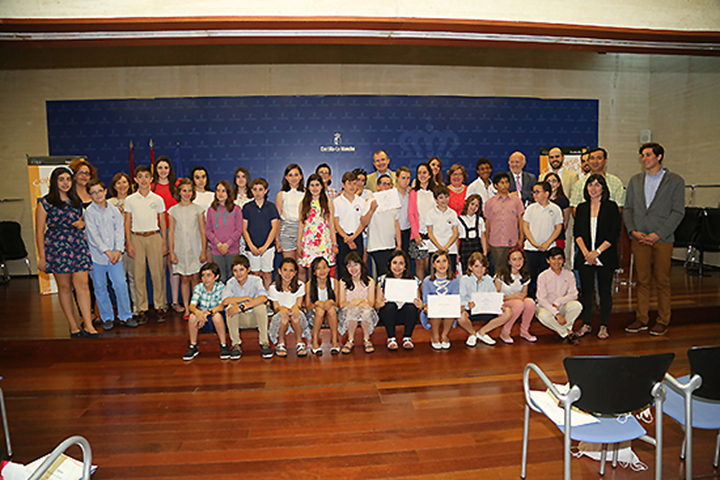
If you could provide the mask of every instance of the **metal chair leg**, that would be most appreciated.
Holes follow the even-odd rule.
[[[683,440],[681,448],[680,459],[684,461],[686,457],[686,447],[687,433],[686,428],[685,426],[681,426],[682,429],[684,433]]]
[[[30,262],[28,258],[26,256],[25,261],[28,272],[28,275],[32,276],[32,272]]]
[[[607,456],[607,444],[603,442],[601,450],[600,469],[600,476],[604,476],[605,471],[605,467]]]
[[[613,456],[612,465],[613,469],[617,468],[618,463],[619,451],[619,443],[615,443],[614,445],[613,452]]]
[[[6,410],[3,393],[0,387],[0,407],[5,438],[6,439],[7,455],[9,459],[13,456],[12,451],[9,432],[9,429],[7,421],[7,415]]]
[[[720,432],[719,430],[718,435],[716,441],[716,447],[715,451],[714,462],[713,464],[715,468],[718,468],[719,463],[720,449]]]
[[[523,440],[522,458],[521,473],[521,478],[524,479],[526,478],[527,454],[528,447],[529,427],[529,418],[530,408],[526,403],[524,414]]]

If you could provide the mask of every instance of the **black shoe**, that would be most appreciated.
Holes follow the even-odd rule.
[[[221,345],[220,350],[220,359],[224,360],[229,359],[231,358],[231,354],[229,348],[225,345]]]
[[[89,332],[83,329],[80,333],[81,333],[82,337],[91,338],[99,338],[100,336],[100,334],[96,332],[94,333]]]
[[[114,327],[114,322],[113,320],[109,320],[107,321],[103,321],[103,328],[105,331],[112,330]]]
[[[137,322],[136,320],[137,325],[142,325],[147,324],[148,320],[147,317],[147,313],[143,311],[144,312],[140,312],[137,316]]]
[[[241,345],[235,345],[230,352],[230,359],[233,360],[238,360],[241,358],[242,354],[242,350],[240,346]]]
[[[269,346],[270,345],[261,344],[260,347],[261,354],[264,359],[269,359],[273,357],[273,353]]]
[[[199,354],[199,350],[197,346],[198,345],[190,345],[183,357],[184,362],[185,361],[189,361],[193,359]]]
[[[120,325],[127,327],[134,328],[138,326],[138,322],[134,319],[132,318],[124,321],[120,321]]]
[[[569,333],[563,340],[564,343],[574,345],[579,345],[579,337],[574,333]]]
[[[157,317],[157,323],[165,323],[167,319],[167,310],[168,309],[164,308],[156,311]]]

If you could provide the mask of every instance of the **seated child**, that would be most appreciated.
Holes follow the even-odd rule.
[[[435,350],[448,350],[451,346],[449,335],[451,329],[455,327],[457,319],[461,316],[461,312],[448,312],[448,316],[444,318],[428,318],[429,296],[434,295],[459,295],[459,282],[450,266],[450,255],[444,250],[437,250],[431,257],[430,275],[425,278],[422,285],[423,301],[423,310],[420,317],[422,325],[427,329],[431,329],[431,347]],[[439,330],[442,325],[442,332]]]
[[[379,276],[376,295],[376,306],[380,318],[385,325],[387,336],[387,349],[396,352],[399,348],[396,338],[396,324],[403,325],[403,337],[402,344],[404,349],[409,350],[413,349],[412,335],[418,318],[418,311],[423,308],[420,290],[421,281],[412,275],[409,260],[406,254],[400,250],[396,250],[390,255],[386,265],[386,274]],[[412,302],[387,301],[385,295],[386,279],[401,279],[414,281],[418,292]]]
[[[497,342],[487,334],[496,328],[506,324],[513,317],[511,308],[504,307],[500,315],[488,314],[481,314],[471,315],[471,310],[476,306],[472,299],[472,294],[477,292],[498,293],[492,278],[486,274],[489,264],[487,258],[481,252],[473,252],[468,259],[467,274],[460,278],[460,291],[462,310],[462,316],[458,324],[470,334],[465,342],[468,347],[474,347],[479,339],[488,345],[493,345]],[[486,325],[476,332],[472,325],[472,321],[487,321]]]
[[[344,259],[344,268],[339,290],[339,301],[341,308],[339,319],[339,331],[341,335],[347,331],[347,340],[342,349],[343,354],[351,353],[354,343],[354,339],[358,323],[360,323],[363,333],[363,341],[365,353],[371,353],[375,350],[370,338],[379,320],[378,314],[373,307],[375,303],[375,283],[369,275],[367,266],[362,261],[359,252],[352,251]]]
[[[223,304],[226,308],[228,331],[232,345],[230,356],[230,360],[238,360],[242,354],[240,333],[240,327],[258,328],[260,348],[263,358],[272,358],[273,354],[269,346],[267,312],[265,304],[267,300],[267,293],[263,286],[263,281],[259,276],[250,275],[250,265],[248,259],[243,255],[238,255],[233,258],[232,267],[233,277],[228,281],[222,294]]]
[[[330,277],[330,266],[325,257],[317,257],[312,262],[310,280],[306,295],[306,309],[308,313],[308,321],[312,326],[312,352],[318,356],[322,355],[321,341],[319,335],[324,320],[328,325],[331,332],[331,354],[335,355],[340,353],[338,334],[338,321],[336,292],[339,292],[337,279]]]
[[[291,331],[295,333],[297,343],[296,350],[298,356],[307,356],[307,350],[306,345],[302,337],[310,338],[310,329],[305,315],[301,310],[305,294],[304,284],[298,280],[298,264],[293,258],[287,257],[282,259],[278,268],[278,273],[275,280],[268,290],[268,297],[272,302],[275,313],[271,321],[268,336],[276,345],[276,354],[280,357],[286,357],[285,337],[287,333]]]
[[[547,262],[550,268],[542,272],[538,277],[537,302],[536,315],[541,323],[558,334],[565,343],[577,344],[578,337],[573,331],[574,323],[581,313],[583,308],[581,303],[577,301],[578,293],[574,274],[570,271],[563,268],[565,257],[564,250],[556,246],[547,251]]]
[[[225,322],[225,314],[222,302],[222,294],[225,286],[219,281],[221,273],[218,264],[210,262],[201,266],[200,271],[201,282],[195,286],[189,305],[189,311],[188,328],[190,340],[190,345],[183,357],[184,361],[189,361],[196,357],[199,353],[197,342],[199,331],[210,331],[209,325],[214,325],[220,344],[220,358],[224,360],[230,358],[230,351],[226,343]],[[212,324],[208,324],[208,320],[212,320]]]

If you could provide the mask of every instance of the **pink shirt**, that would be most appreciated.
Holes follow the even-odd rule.
[[[488,199],[484,206],[484,211],[486,222],[489,226],[488,230],[489,234],[488,240],[490,245],[496,247],[509,247],[517,245],[519,238],[519,224],[518,217],[523,214],[525,210],[521,201],[518,195],[509,195],[504,198],[499,194]]]
[[[539,275],[537,281],[537,292],[536,296],[538,306],[550,311],[553,315],[557,315],[558,311],[553,305],[560,306],[564,305],[571,301],[576,300],[578,295],[575,277],[571,271],[563,269],[559,275],[555,273],[552,269],[548,268]]]

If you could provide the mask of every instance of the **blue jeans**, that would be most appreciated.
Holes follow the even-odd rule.
[[[104,265],[93,263],[93,269],[90,273],[93,282],[95,286],[95,297],[97,301],[100,316],[103,321],[110,321],[114,320],[114,315],[113,306],[107,288],[107,278],[110,277],[111,284],[117,300],[118,317],[122,322],[132,318],[131,307],[122,259],[114,265],[110,264]]]

